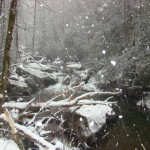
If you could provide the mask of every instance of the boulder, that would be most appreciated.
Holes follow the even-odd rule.
[[[13,95],[20,96],[25,95],[25,96],[29,95],[33,92],[31,88],[24,82],[22,81],[18,81],[10,79],[9,78],[8,88],[8,92],[10,96],[15,96]]]
[[[25,83],[27,83],[29,87],[31,87],[34,92],[36,92],[38,89],[38,84],[36,84],[36,82],[31,78],[27,78],[26,80],[25,78]]]
[[[76,133],[79,139],[87,139],[91,137],[102,129],[104,125],[105,125],[108,118],[111,119],[113,118],[114,119],[115,114],[111,107],[110,106],[102,105],[84,105],[80,107],[73,107],[71,108],[66,120],[64,123],[64,128],[71,131],[72,133]]]
[[[27,76],[31,78],[32,79],[32,83],[28,86],[30,86],[34,87],[34,91],[35,89],[35,85],[37,86],[38,84],[40,88],[42,88],[46,87],[50,85],[53,85],[57,83],[57,80],[52,77],[51,74],[48,73],[34,68],[29,67],[30,65],[26,66],[21,66],[17,67],[16,71],[18,75],[23,76]],[[27,81],[29,84],[28,80]]]

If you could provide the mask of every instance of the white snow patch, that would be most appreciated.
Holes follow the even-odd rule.
[[[82,122],[83,120],[83,118],[78,119]]]
[[[111,107],[104,105],[83,105],[80,109],[76,110],[76,113],[87,118],[88,123],[89,127],[89,131],[84,133],[86,137],[87,136],[88,136],[92,134],[93,133],[95,133],[100,130],[102,126],[106,123],[106,114],[110,115],[114,115],[115,113],[113,112]]]
[[[10,77],[10,79],[14,79],[19,80],[19,78],[18,74],[12,74]]]
[[[97,91],[98,89],[95,85],[91,83],[88,83],[83,85],[83,90],[92,91]]]
[[[28,87],[28,85],[23,81],[22,80],[18,81],[10,79],[9,80],[10,84],[20,87]]]
[[[105,54],[106,54],[106,50],[102,50],[102,53]]]
[[[19,67],[26,72],[39,78],[52,77],[51,74],[47,73],[41,71],[30,67],[31,66],[28,66],[24,67]]]
[[[116,66],[116,61],[115,60],[111,60],[111,64],[114,66]]]
[[[83,66],[82,65],[78,63],[73,63],[75,64],[69,64],[65,66],[69,68],[79,69]]]
[[[122,119],[124,117],[121,115],[119,115],[119,119]]]
[[[28,102],[20,102],[22,103],[18,102],[17,105],[18,110],[19,109],[23,109],[27,108],[28,104]],[[16,103],[12,101],[13,102],[5,103],[4,102],[3,107],[8,107],[13,108],[14,107],[15,108],[16,107]]]
[[[23,131],[24,133],[28,135],[34,139],[35,139],[40,143],[45,146],[51,149],[51,150],[55,150],[54,144],[53,146],[51,143],[50,143],[44,140],[44,138],[39,136],[38,134],[34,133],[27,128],[27,127],[19,125],[20,124],[15,123],[15,127],[19,130]]]
[[[41,64],[34,63],[30,63],[29,62],[28,67],[34,68],[32,69],[44,70],[49,69],[49,67],[45,65]]]
[[[3,98],[3,94],[0,94],[0,98]]]
[[[42,121],[41,123],[40,121],[36,123],[36,127],[41,127],[42,125]]]
[[[1,138],[0,141],[0,150],[19,150],[19,148],[17,144],[12,140],[8,140],[4,138]]]
[[[55,59],[53,63],[54,64],[58,65],[59,63],[61,65],[65,63],[60,59],[62,58],[59,57]],[[68,24],[68,26],[69,26],[69,25]]]
[[[55,149],[58,150],[56,149],[63,150],[64,146],[64,144],[58,140],[57,140],[55,145]]]
[[[150,108],[150,99],[146,101],[146,105],[149,110]]]

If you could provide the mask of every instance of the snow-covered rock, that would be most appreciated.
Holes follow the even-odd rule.
[[[94,134],[100,131],[105,124],[106,124],[106,121],[108,118],[109,115],[109,118],[114,118],[115,114],[111,107],[110,106],[97,104],[98,105],[84,105],[79,108],[79,107],[74,108],[73,106],[70,110],[71,115],[70,113],[68,116],[69,116],[67,122],[65,122],[65,126],[69,129],[75,133],[80,137],[84,138],[88,138],[92,136]]]
[[[54,72],[52,71],[54,70],[49,67],[51,66],[41,64],[33,63],[34,62],[26,64],[21,64],[17,66],[16,67],[13,72],[9,79],[9,84],[8,89],[9,95],[15,95],[17,96],[26,95],[26,96],[37,91],[39,90],[37,89],[42,89],[49,86],[49,85],[53,85],[57,83],[57,76],[53,76]]]
[[[12,85],[19,87],[22,87],[27,88],[28,86],[25,82],[21,81],[17,81],[15,80],[9,79],[9,83]]]
[[[150,111],[150,96],[148,96],[143,99],[145,100],[141,100],[137,102],[137,106],[142,106],[142,107],[146,106]]]
[[[63,60],[59,57],[55,59],[53,63],[53,64],[60,65],[64,64]]]
[[[16,95],[16,96],[18,95],[22,96],[20,95],[30,95],[28,94],[32,93],[32,89],[23,81],[21,80],[17,80],[19,81],[10,79],[7,81],[9,81],[8,90],[8,94],[13,96]]]
[[[31,68],[31,66],[34,67],[30,64],[29,64],[25,66],[21,66],[17,67],[16,73],[17,71],[18,75],[22,76],[20,75],[24,76],[22,75],[30,76],[30,78],[32,78],[38,85],[42,85],[44,84],[46,86],[52,85],[57,83],[57,80],[49,73],[39,70],[41,68]]]

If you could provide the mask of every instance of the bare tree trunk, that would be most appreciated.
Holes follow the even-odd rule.
[[[16,26],[15,31],[15,36],[14,34],[15,40],[14,45],[16,49],[15,57],[15,61],[17,64],[18,59],[21,61],[20,53],[18,52],[19,38],[18,34],[19,30],[18,32],[18,26]],[[18,23],[18,10],[16,10],[16,21],[15,21],[17,25]]]
[[[9,75],[10,58],[10,51],[12,39],[13,30],[15,22],[16,11],[17,5],[17,0],[12,0],[10,5],[9,16],[8,24],[7,28],[7,32],[5,42],[4,54],[3,61],[3,66],[1,79],[0,88],[0,95],[1,93],[0,100],[0,114],[2,111],[2,105],[4,101],[5,96],[7,92],[8,81]]]
[[[34,53],[35,49],[34,51],[35,47],[35,32],[36,18],[36,0],[35,1],[34,14],[34,22],[33,35],[33,45],[32,56],[34,56]]]
[[[2,13],[2,6],[3,0],[0,0],[0,16]]]
[[[0,0],[0,15],[1,17],[0,22],[1,26],[0,33],[1,34],[0,41],[0,49],[2,49],[3,39],[3,38],[4,32],[3,34],[4,30],[3,32],[4,28],[4,18],[1,16],[3,11],[5,11],[1,8],[5,7],[5,3],[3,3],[3,0]]]

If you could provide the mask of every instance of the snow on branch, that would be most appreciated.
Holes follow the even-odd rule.
[[[115,102],[96,101],[85,102],[81,101],[83,102],[77,101],[79,102],[73,101],[68,101],[60,100],[62,101],[55,102],[51,102],[48,106],[44,107],[42,107],[46,105],[45,104],[44,102],[38,103],[34,103],[29,106],[27,104],[26,102],[8,103],[10,102],[4,103],[3,108],[14,108],[22,110],[26,109],[28,106],[31,110],[33,108],[42,108],[43,111],[46,107],[48,109],[54,107],[64,107],[79,106],[83,105],[96,104],[101,104],[103,105],[117,103]]]
[[[106,101],[91,101],[87,103],[86,101],[81,103],[80,100],[90,98],[97,95],[112,96],[116,95],[120,95],[122,93],[120,92],[91,92],[84,94],[70,101],[65,100],[57,101],[58,102],[52,101],[55,99],[61,96],[59,95],[56,97],[45,103],[46,102],[40,103],[30,103],[30,106],[28,102],[18,102],[16,103],[12,102],[14,103],[8,102],[4,103],[3,108],[9,108],[26,109],[27,107],[32,108],[40,108],[40,112],[46,108],[57,107],[68,107],[76,105],[97,104],[103,104],[105,105],[111,103],[116,103],[114,102],[107,102],[107,98]]]
[[[16,133],[16,129],[22,133],[26,138],[32,140],[41,145],[45,147],[50,149],[51,150],[55,150],[55,146],[43,139],[45,138],[41,137],[37,134],[30,130],[26,127],[17,123],[15,123],[13,122],[14,123],[10,126],[14,126],[11,128],[15,128],[15,135]],[[5,115],[3,114],[4,115],[0,115],[0,120],[4,121],[9,122],[10,118],[7,113],[8,113],[7,109],[5,112]],[[12,123],[12,121],[10,122]]]
[[[27,138],[31,140],[33,140],[37,143],[45,147],[50,149],[51,150],[55,150],[55,149],[54,145],[53,145],[45,140],[44,139],[44,138],[39,136],[38,134],[34,133],[32,133],[34,132],[30,130],[26,127],[16,123],[15,122],[15,126],[17,129],[18,130],[22,133],[23,133],[23,135]]]

